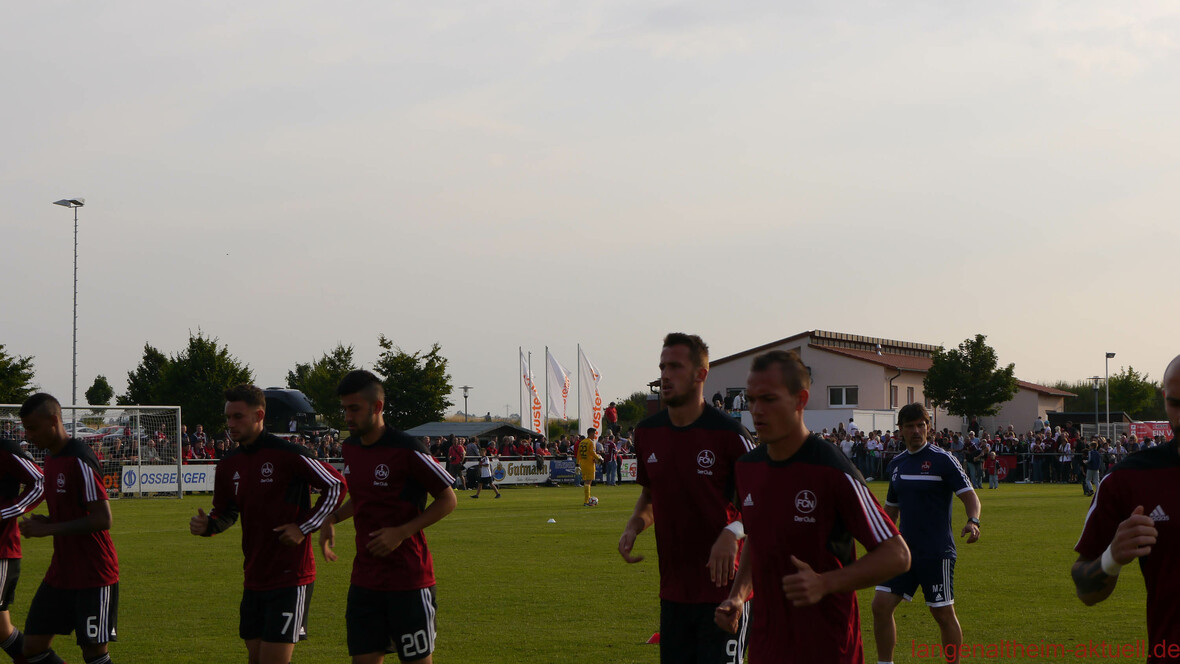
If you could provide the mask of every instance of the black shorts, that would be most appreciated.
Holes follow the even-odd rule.
[[[411,661],[422,659],[432,654],[435,644],[437,606],[434,587],[405,591],[377,591],[351,585],[348,592],[346,614],[347,639],[349,655],[354,656],[373,653],[397,653],[402,661]]]
[[[305,585],[261,591],[248,589],[244,589],[240,609],[239,636],[244,640],[260,639],[265,642],[278,643],[296,643],[307,638],[307,615],[314,584],[310,583]]]
[[[662,664],[742,664],[745,655],[751,602],[745,604],[737,634],[729,634],[716,625],[714,618],[716,604],[702,603],[679,603],[661,599],[660,628],[660,660]]]
[[[936,558],[934,559],[913,559],[910,570],[876,587],[878,590],[902,596],[906,601],[911,601],[917,588],[921,585],[926,605],[931,608],[937,608],[954,604],[953,578],[956,558]]]
[[[29,608],[24,633],[30,635],[65,635],[75,631],[78,646],[93,645],[116,641],[118,594],[118,583],[107,586],[83,589],[63,589],[52,587],[42,581]]]
[[[21,559],[19,558],[14,558],[10,559],[0,559],[0,611],[8,611],[11,604],[15,596],[15,591],[19,580]]]
[[[481,488],[486,489],[493,488],[494,478],[490,477],[481,477],[480,480]]]

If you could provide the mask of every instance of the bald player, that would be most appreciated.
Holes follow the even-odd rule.
[[[1163,380],[1165,408],[1174,437],[1166,443],[1129,456],[1113,468],[1097,489],[1086,517],[1082,534],[1075,548],[1079,555],[1071,570],[1079,599],[1089,606],[1105,600],[1114,590],[1122,567],[1138,558],[1147,591],[1148,662],[1158,662],[1180,658],[1180,604],[1176,600],[1180,586],[1180,494],[1174,489],[1180,482],[1180,457],[1176,437],[1180,430],[1180,355],[1167,366]]]

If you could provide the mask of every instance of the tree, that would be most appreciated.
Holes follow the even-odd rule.
[[[114,391],[106,378],[102,375],[98,375],[95,379],[91,387],[84,393],[88,404],[93,405],[109,405],[114,395]]]
[[[216,337],[205,337],[199,329],[195,336],[190,332],[188,345],[185,349],[169,358],[160,373],[159,396],[161,405],[181,405],[184,424],[192,426],[199,424],[211,426],[224,420],[224,390],[240,383],[253,383],[252,371],[230,354],[227,347],[220,346]]]
[[[0,344],[0,403],[22,403],[40,388],[33,384],[34,374],[33,364],[34,358],[30,356],[13,356],[6,353],[4,344]]]
[[[126,392],[118,397],[117,404],[122,405],[176,405],[174,404],[165,404],[161,394],[162,376],[165,368],[169,362],[168,358],[161,352],[149,344],[145,342],[143,358],[134,371],[128,372],[127,388]]]
[[[447,372],[447,359],[440,354],[440,344],[434,343],[428,353],[417,352],[409,354],[396,347],[383,335],[379,335],[378,343],[383,350],[374,365],[374,371],[384,377],[383,383],[386,394],[385,416],[387,425],[403,430],[429,422],[441,421],[448,408],[455,404],[448,399],[452,391],[451,377]]]
[[[618,417],[618,422],[622,430],[634,425],[648,415],[647,407],[648,393],[643,391],[635,391],[624,401],[617,402],[616,406]]]
[[[1148,374],[1140,374],[1131,367],[1127,367],[1117,374],[1110,376],[1109,382],[1110,398],[1110,407],[1112,411],[1123,411],[1136,420],[1167,420],[1160,397],[1160,385],[1148,379]]]
[[[996,415],[1004,403],[1012,399],[1018,391],[1018,385],[1014,375],[1014,363],[998,370],[998,360],[994,349],[987,345],[985,335],[978,334],[972,339],[968,339],[959,344],[958,348],[949,350],[940,347],[934,350],[932,365],[924,379],[924,394],[934,403],[944,407],[953,415],[970,417]]]
[[[313,406],[329,425],[338,429],[343,427],[344,423],[340,411],[336,388],[347,373],[357,368],[354,363],[352,346],[345,347],[340,342],[334,349],[310,364],[297,364],[294,370],[287,373],[287,386],[292,389],[297,389],[304,393]]]

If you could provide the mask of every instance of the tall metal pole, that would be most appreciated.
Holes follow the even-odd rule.
[[[78,281],[77,276],[78,254],[78,209],[76,205],[74,208],[74,253],[73,276],[73,342],[72,353],[73,357],[72,386],[72,391],[71,404],[77,404],[76,392],[77,390],[77,303]],[[74,418],[76,422],[76,408],[73,412],[75,413]]]
[[[1106,417],[1107,435],[1108,439],[1113,438],[1111,431],[1110,416],[1110,403],[1109,380],[1109,360],[1115,356],[1115,353],[1111,352],[1105,352],[1106,362],[1106,378],[1105,382],[1106,386]]]
[[[522,375],[518,384],[518,399],[520,403],[519,409],[520,425],[523,429],[524,420],[523,419],[524,415],[523,402],[523,383],[524,377]],[[519,356],[523,354],[522,347],[518,347],[518,363],[519,361]]]
[[[549,388],[549,383],[548,379],[549,375],[549,354],[548,347],[545,345],[545,384],[544,423],[544,436],[547,442],[548,430],[548,421],[550,405]]]
[[[577,346],[577,382],[578,391],[577,389],[578,397],[578,423],[579,433],[583,428],[583,423],[581,419],[581,391],[582,387],[580,378],[581,372],[581,359],[582,357],[580,349],[580,343]]]

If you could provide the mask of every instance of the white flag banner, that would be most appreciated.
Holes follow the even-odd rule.
[[[547,363],[549,394],[548,401],[549,415],[563,420],[568,419],[567,410],[568,399],[571,386],[569,373],[547,350]]]
[[[579,346],[580,379],[581,383],[579,393],[579,415],[581,419],[579,426],[581,433],[585,433],[587,429],[592,427],[601,433],[603,416],[603,403],[598,388],[601,375]]]
[[[529,429],[535,433],[543,435],[543,405],[529,370],[528,361],[522,349],[520,353],[521,371],[521,396],[525,411],[522,415],[522,426]]]

